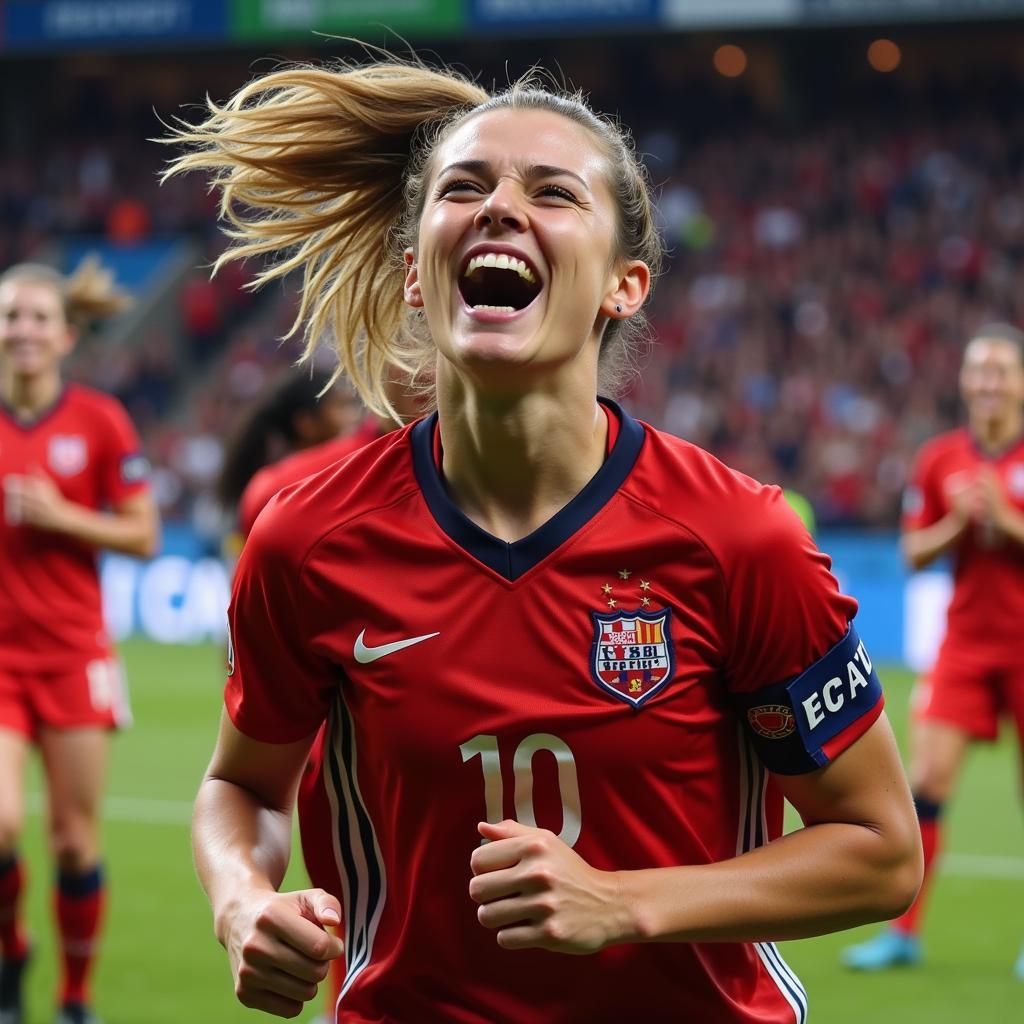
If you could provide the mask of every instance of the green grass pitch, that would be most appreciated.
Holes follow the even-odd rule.
[[[106,1024],[240,1024],[272,1019],[235,1004],[225,957],[213,937],[206,903],[194,878],[188,843],[187,808],[209,755],[217,725],[221,697],[222,653],[212,646],[185,649],[131,641],[122,648],[131,683],[136,725],[115,741],[106,809],[105,840],[111,892],[106,940],[96,982],[96,1002]],[[923,968],[878,976],[854,976],[837,966],[839,949],[872,929],[786,944],[782,951],[810,991],[810,1020],[819,1024],[955,1024],[1024,1022],[1024,983],[1013,980],[1010,968],[1024,938],[1024,838],[1016,792],[1015,751],[1008,735],[1000,744],[975,751],[949,818],[948,855],[935,885],[927,936],[927,964]],[[29,916],[37,948],[29,983],[29,1024],[50,1024],[53,1016],[54,946],[49,910],[49,868],[42,841],[38,770],[30,778],[31,808],[24,850],[30,873]],[[884,671],[890,716],[903,739],[911,676],[902,670]],[[294,885],[301,884],[301,871],[293,868]]]

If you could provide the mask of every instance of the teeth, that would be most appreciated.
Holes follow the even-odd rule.
[[[464,276],[469,276],[479,268],[490,268],[515,271],[519,276],[531,284],[537,283],[534,274],[524,261],[506,254],[487,253],[475,256],[471,259],[466,269]]]
[[[513,312],[516,310],[511,306],[501,306],[481,304],[478,304],[471,307],[475,310],[486,311],[509,312]]]

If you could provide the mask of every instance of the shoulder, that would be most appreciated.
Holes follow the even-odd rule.
[[[934,465],[949,458],[970,456],[973,451],[973,445],[969,433],[966,428],[958,428],[935,436],[922,444],[917,454],[917,461],[920,466],[925,467]]]
[[[71,407],[99,411],[108,414],[112,411],[116,413],[126,414],[123,406],[118,399],[109,394],[92,387],[77,383],[68,383],[65,388],[65,402]]]
[[[80,384],[68,384],[66,388],[64,401],[69,412],[84,419],[101,429],[114,428],[120,429],[131,426],[131,420],[125,408],[117,398],[100,390]]]
[[[408,439],[409,427],[364,445],[340,459],[331,459],[329,465],[284,486],[274,494],[256,520],[245,548],[273,557],[284,557],[300,564],[330,534],[376,511],[387,507],[417,491]]]
[[[629,482],[630,498],[647,505],[662,518],[673,521],[700,540],[724,567],[741,557],[760,551],[770,554],[781,541],[788,550],[795,544],[802,546],[808,539],[807,531],[784,497],[780,487],[764,484],[729,467],[708,452],[689,442],[648,427],[644,448]]]

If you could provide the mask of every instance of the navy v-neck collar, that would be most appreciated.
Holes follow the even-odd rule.
[[[17,428],[25,433],[29,433],[47,421],[61,409],[65,401],[71,386],[66,383],[62,383],[59,392],[52,403],[37,413],[32,418],[25,420],[21,419],[16,415],[15,410],[0,398],[0,412]]]
[[[990,451],[984,448],[969,426],[966,429],[970,444],[976,454],[980,455],[984,460],[995,463],[1000,461],[1024,445],[1024,434],[1019,434],[996,450]]]
[[[431,514],[442,530],[457,544],[479,561],[510,581],[514,581],[549,555],[594,517],[616,493],[631,471],[643,445],[645,432],[641,424],[609,399],[599,399],[618,420],[620,429],[613,448],[596,473],[576,496],[545,523],[526,537],[510,543],[493,536],[468,518],[455,504],[449,495],[434,457],[434,441],[438,418],[436,412],[415,425],[411,432],[412,456],[416,477]]]

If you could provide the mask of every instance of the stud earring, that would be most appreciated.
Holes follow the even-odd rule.
[[[614,310],[618,313],[622,313],[622,309],[621,305],[616,305]]]

